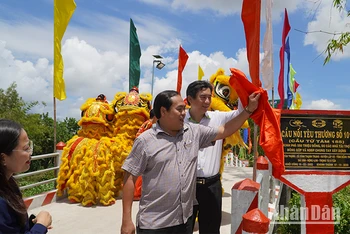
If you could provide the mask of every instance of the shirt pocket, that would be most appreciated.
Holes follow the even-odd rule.
[[[196,152],[196,149],[194,149],[195,145],[193,141],[191,140],[186,140],[188,141],[184,142],[184,148],[183,153],[184,151],[184,157],[185,157],[187,161],[191,162],[197,160],[197,155],[199,154],[194,152]]]

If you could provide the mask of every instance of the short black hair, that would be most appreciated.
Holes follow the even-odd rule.
[[[173,90],[166,90],[164,91],[163,91],[157,95],[154,101],[154,108],[153,108],[156,118],[159,119],[161,118],[161,114],[160,111],[161,107],[165,107],[167,111],[168,110],[169,110],[172,104],[173,104],[171,99],[172,97],[180,95],[177,91]]]
[[[151,119],[155,116],[154,109],[150,110],[150,119]]]
[[[188,99],[189,96],[195,99],[198,92],[204,89],[208,89],[209,87],[211,94],[213,90],[213,88],[212,83],[211,85],[208,81],[198,80],[189,84],[186,91],[187,101],[190,106],[190,103]]]

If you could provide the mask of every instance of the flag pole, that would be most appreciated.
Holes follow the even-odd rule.
[[[53,40],[54,44],[53,59],[53,91],[54,121],[53,125],[54,129],[54,152],[56,152],[56,98],[61,101],[66,99],[65,84],[63,77],[63,73],[64,69],[63,61],[61,53],[61,41],[65,32],[69,22],[73,14],[76,7],[74,0],[54,0],[54,5],[53,9],[54,13],[54,31]]]
[[[54,149],[53,147],[53,152],[56,152],[56,141],[57,143],[56,134],[56,99],[57,98],[53,97],[53,104],[54,110],[53,117],[54,115],[53,128],[54,132],[53,130],[54,137],[53,144]]]

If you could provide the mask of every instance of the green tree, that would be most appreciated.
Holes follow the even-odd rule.
[[[54,151],[53,134],[53,120],[48,113],[39,114],[37,113],[30,113],[33,107],[39,105],[39,102],[25,102],[19,95],[16,89],[16,84],[12,83],[6,90],[0,89],[0,118],[4,118],[13,120],[21,124],[26,131],[29,137],[34,143],[34,155],[51,153]],[[66,118],[62,121],[58,121],[57,124],[58,140],[66,142],[74,135],[76,134],[79,127],[76,120],[73,118]],[[53,164],[53,159],[45,159],[41,160],[33,161],[30,171],[34,171],[42,168],[46,168]]]
[[[77,134],[77,132],[80,128],[76,119],[74,118],[68,118],[66,117],[63,121],[59,122],[56,126],[57,126],[57,139],[59,143],[59,141],[66,142],[70,139],[75,135]]]
[[[350,42],[350,32],[342,32],[338,38],[329,40],[327,47],[325,51],[326,55],[326,57],[324,61],[324,65],[328,63],[330,60],[333,53],[340,51],[338,52],[343,52],[343,48]],[[333,0],[333,6],[340,11],[346,11],[348,18],[350,15],[350,11],[346,9],[346,6],[347,0]]]
[[[17,83],[12,83],[8,89],[6,90],[0,89],[0,118],[5,118],[17,121],[21,123],[21,124],[26,120],[28,113],[34,106],[38,105],[38,102],[26,102],[21,98],[16,90],[17,85],[15,84]]]

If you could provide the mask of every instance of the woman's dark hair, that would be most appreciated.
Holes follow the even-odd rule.
[[[208,89],[209,88],[212,94],[213,88],[212,83],[211,85],[208,81],[198,80],[189,84],[188,88],[187,86],[186,95],[188,104],[190,105],[190,103],[188,99],[188,96],[193,97],[191,98],[195,99],[198,92],[204,89]]]
[[[155,115],[157,119],[160,119],[161,115],[160,111],[161,107],[163,107],[167,109],[165,110],[169,110],[172,104],[173,104],[171,98],[175,96],[180,95],[177,91],[171,90],[167,90],[162,92],[157,95],[154,101],[154,108],[153,108]]]
[[[7,178],[6,167],[4,163],[3,153],[9,156],[12,154],[12,150],[16,148],[19,142],[19,137],[21,133],[22,129],[21,125],[11,120],[4,119],[0,119],[0,181],[0,197],[4,199],[7,203],[16,213],[19,221],[19,225],[24,226],[27,218],[27,214],[26,207],[23,200],[22,195],[19,189],[18,185],[12,175],[9,180]]]

